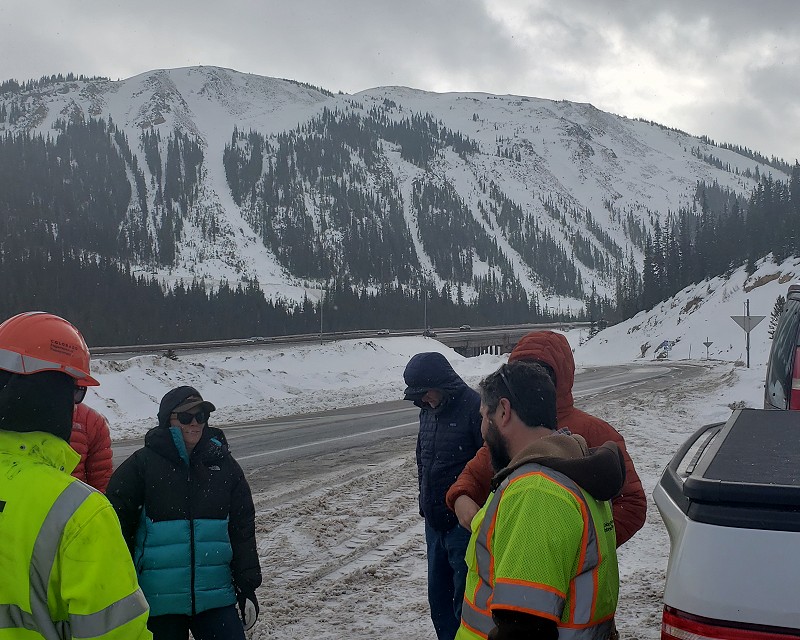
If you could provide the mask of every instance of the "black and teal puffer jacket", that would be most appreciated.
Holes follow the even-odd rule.
[[[199,442],[188,456],[179,429],[159,426],[146,433],[145,445],[122,463],[112,476],[107,489],[107,496],[117,513],[136,568],[140,585],[150,606],[150,615],[181,614],[190,615],[236,603],[235,588],[253,592],[261,583],[261,572],[255,542],[254,508],[250,489],[242,470],[230,454],[223,432],[207,425]]]

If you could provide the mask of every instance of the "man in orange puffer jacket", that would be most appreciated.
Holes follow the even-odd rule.
[[[80,461],[72,474],[75,477],[104,493],[106,489],[113,470],[111,442],[109,426],[102,414],[82,403],[86,391],[86,387],[76,387],[75,394],[75,402],[73,414],[73,426],[70,439],[70,445],[80,456]]]
[[[611,501],[616,534],[616,542],[618,547],[629,539],[644,525],[647,506],[645,493],[632,461],[626,449],[623,437],[608,423],[574,407],[572,391],[575,369],[573,354],[568,342],[562,334],[550,331],[534,331],[523,337],[509,355],[509,362],[520,360],[539,363],[550,373],[555,382],[557,409],[557,423],[559,428],[567,428],[571,433],[583,436],[590,447],[597,447],[608,441],[615,441],[624,456],[626,470],[626,478],[620,495]],[[446,494],[446,504],[457,516],[461,525],[468,529],[475,514],[485,502],[490,492],[490,483],[494,473],[488,448],[485,443],[467,465]]]

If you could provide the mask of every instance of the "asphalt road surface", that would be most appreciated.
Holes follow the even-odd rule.
[[[275,418],[241,425],[226,425],[224,430],[233,454],[248,475],[254,490],[266,488],[273,482],[281,481],[274,473],[275,467],[289,463],[288,474],[298,474],[309,465],[316,468],[321,464],[333,466],[359,457],[360,451],[369,446],[371,455],[381,457],[381,452],[396,453],[399,440],[417,434],[419,409],[405,401],[393,401],[378,404],[340,409],[311,414]],[[646,366],[626,365],[582,369],[576,376],[573,393],[576,400],[606,393],[622,393],[634,386],[650,385],[656,394],[659,388],[670,383],[677,377],[685,378],[695,374],[697,368],[690,365],[660,363]],[[115,466],[143,445],[141,440],[119,441],[113,445]],[[270,473],[261,473],[268,468]]]

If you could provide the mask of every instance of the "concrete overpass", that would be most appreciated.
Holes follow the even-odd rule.
[[[435,338],[465,357],[472,357],[486,353],[497,354],[502,354],[511,352],[521,338],[532,331],[539,330],[560,330],[588,328],[590,323],[551,323],[549,324],[534,324],[502,327],[476,328],[468,330],[438,330]]]
[[[362,338],[379,339],[383,337],[421,335],[422,330],[361,330],[344,332],[248,338],[198,342],[139,345],[90,347],[90,351],[93,356],[129,357],[136,354],[157,352],[168,353],[189,350],[241,347],[255,347],[266,344],[278,345],[295,343],[328,342],[345,339],[357,339]],[[550,323],[484,327],[477,327],[464,330],[457,328],[435,328],[435,339],[452,348],[463,356],[470,357],[486,353],[501,354],[510,352],[521,338],[531,331],[552,329],[561,330],[577,330],[590,327],[590,323],[570,322],[572,323]]]

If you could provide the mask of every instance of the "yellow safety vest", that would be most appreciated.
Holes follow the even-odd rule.
[[[106,640],[149,640],[153,636],[147,629],[148,606],[138,585],[134,568],[115,513],[105,496],[69,475],[80,459],[66,442],[49,433],[0,431],[0,619],[0,640],[92,638]]]
[[[466,556],[468,571],[461,623],[455,640],[485,639],[494,626],[492,611],[502,609],[538,616],[557,622],[560,640],[606,640],[613,631],[619,584],[615,534],[610,503],[595,500],[564,474],[535,463],[527,463],[514,470],[488,499],[472,521],[472,534]]]

